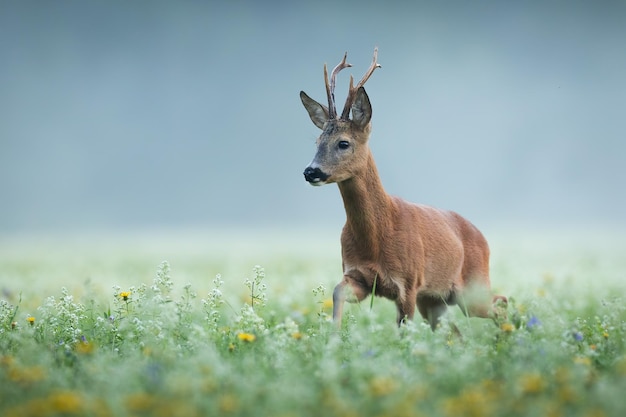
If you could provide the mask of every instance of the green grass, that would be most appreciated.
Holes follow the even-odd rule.
[[[492,240],[492,281],[495,291],[510,297],[506,321],[466,319],[458,308],[451,309],[436,332],[419,320],[397,329],[394,304],[381,298],[346,307],[344,326],[338,331],[330,321],[332,288],[342,275],[337,238],[258,235],[252,241],[246,235],[224,234],[205,240],[184,236],[34,241],[11,239],[0,243],[0,416],[201,416],[212,415],[239,416],[621,416],[626,415],[626,308],[624,304],[626,265],[624,240],[601,237],[547,239],[512,237]],[[455,336],[451,324],[459,328],[463,338]]]

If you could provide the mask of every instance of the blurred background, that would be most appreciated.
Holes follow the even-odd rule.
[[[458,211],[483,229],[626,230],[626,23],[626,2],[411,2],[182,1],[2,2],[0,8],[0,229],[1,235],[119,232],[155,230],[270,229],[328,229],[338,234],[345,217],[337,186],[314,188],[305,183],[301,172],[313,157],[318,130],[310,121],[298,97],[300,89],[324,102],[323,64],[336,65],[347,50],[352,73],[359,79],[369,65],[375,45],[382,65],[366,85],[373,107],[373,131],[370,142],[386,190],[409,200]],[[337,86],[337,101],[343,104],[349,74],[342,73]]]

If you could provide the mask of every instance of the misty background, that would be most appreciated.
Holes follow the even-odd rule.
[[[350,71],[358,80],[370,64],[375,45],[382,66],[365,85],[373,106],[373,131],[370,142],[386,191],[413,201],[457,211],[484,229],[515,227],[623,230],[626,226],[626,1],[572,2],[307,2],[285,1],[127,2],[1,1],[0,12],[0,234],[67,233],[164,229],[225,228],[319,228],[339,231],[345,217],[337,186],[313,188],[304,181],[302,172],[315,153],[314,141],[319,133],[299,101],[299,90],[324,103],[323,64],[336,65],[346,50],[353,67],[340,75],[336,91],[338,106],[343,106]]]

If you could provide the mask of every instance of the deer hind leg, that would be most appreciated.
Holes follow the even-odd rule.
[[[445,299],[432,294],[417,293],[417,306],[422,317],[428,321],[433,331],[437,328],[441,317],[447,310],[447,304]]]

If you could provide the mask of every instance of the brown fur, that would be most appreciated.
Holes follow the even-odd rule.
[[[307,170],[315,168],[326,175],[323,181],[310,181],[315,185],[337,182],[346,212],[346,223],[341,234],[343,278],[333,291],[333,319],[341,322],[344,301],[359,302],[371,294],[376,279],[375,295],[393,300],[397,307],[397,320],[399,324],[405,319],[412,319],[416,308],[434,329],[448,305],[459,304],[463,311],[471,316],[488,317],[490,309],[489,247],[481,232],[471,223],[456,213],[422,205],[413,204],[387,194],[382,186],[374,160],[367,143],[370,131],[371,104],[361,85],[355,93],[351,120],[329,118],[327,108],[301,93],[302,101],[312,120],[323,131],[317,142],[317,154]],[[350,143],[348,149],[341,149],[338,145],[341,141]],[[469,294],[474,287],[479,290],[477,294]],[[497,296],[493,298],[506,301],[505,297]]]

